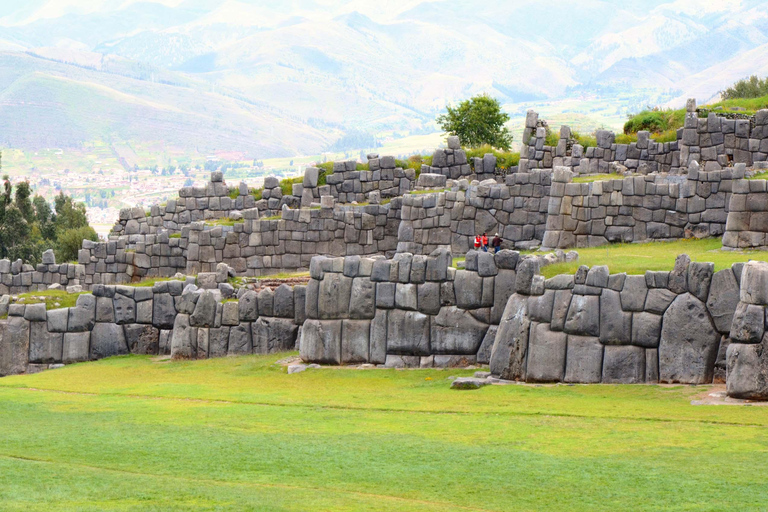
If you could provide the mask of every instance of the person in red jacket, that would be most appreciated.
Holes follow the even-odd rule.
[[[488,238],[486,233],[483,233],[482,238],[482,249],[485,253],[486,252],[488,251]]]
[[[474,240],[474,248],[475,250],[479,250],[482,244],[482,240],[480,235],[477,235]]]

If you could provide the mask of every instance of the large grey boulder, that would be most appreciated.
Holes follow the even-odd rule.
[[[564,377],[566,358],[566,345],[567,335],[562,332],[551,331],[547,323],[532,323],[530,330],[526,376],[526,382],[561,382]]]
[[[387,354],[423,356],[430,355],[430,317],[415,311],[389,310],[388,314],[387,329]]]
[[[95,319],[96,299],[93,295],[86,294],[78,296],[76,306],[69,308],[68,329],[69,332],[79,332],[90,331],[93,327]]]
[[[648,348],[656,348],[659,346],[663,316],[647,312],[633,313],[632,326],[632,345]]]
[[[563,290],[555,290],[550,326],[551,329],[555,331],[562,331],[564,328],[566,317],[569,309],[573,293],[568,289]]]
[[[681,294],[688,291],[688,268],[691,262],[690,257],[686,254],[677,255],[673,270],[669,274],[668,288],[676,294]]]
[[[173,332],[171,340],[171,359],[195,359],[197,347],[197,333],[196,328],[190,327],[189,314],[178,314],[173,325]]]
[[[294,292],[292,287],[287,284],[283,283],[275,289],[273,300],[273,316],[277,317],[294,319]]]
[[[565,333],[590,336],[599,336],[600,332],[600,308],[599,296],[591,295],[573,295],[566,318],[564,326]]]
[[[230,333],[228,347],[228,354],[233,355],[244,355],[253,353],[251,324],[247,322],[241,322],[239,325],[230,327]]]
[[[431,321],[431,353],[439,354],[476,355],[489,326],[477,320],[467,311],[451,306],[441,308],[439,314]]]
[[[152,324],[159,329],[169,329],[173,328],[177,312],[175,306],[174,297],[168,293],[156,293],[153,298],[153,313]]]
[[[316,363],[341,364],[341,340],[342,320],[315,320],[309,319],[303,324],[300,343],[300,358],[306,362]]]
[[[341,364],[355,364],[368,362],[369,358],[369,351],[371,324],[371,320],[342,320],[342,326],[341,349]]]
[[[644,275],[628,275],[625,279],[624,285],[620,294],[621,306],[622,310],[636,312],[643,311],[648,291],[646,280]]]
[[[706,304],[717,330],[721,333],[726,333],[730,332],[734,312],[739,301],[739,286],[731,269],[725,269],[715,273],[712,278],[709,294]]]
[[[737,306],[734,313],[730,333],[730,337],[733,342],[740,343],[760,343],[763,337],[765,330],[765,307],[741,302]]]
[[[616,291],[605,288],[599,298],[600,310],[599,316],[600,318],[599,335],[600,341],[604,344],[618,345],[629,344],[631,340],[632,320],[632,313],[622,311],[620,297],[620,293]]]
[[[127,346],[130,352],[134,354],[155,355],[159,354],[159,330],[151,325],[141,324],[128,324],[123,326]]]
[[[90,355],[91,359],[100,359],[113,356],[127,354],[129,352],[122,326],[112,323],[105,323],[97,322],[94,326],[91,332]]]
[[[49,310],[46,315],[47,321],[47,330],[51,332],[62,333],[67,332],[67,328],[69,312],[68,308],[63,308],[61,309]]]
[[[266,317],[262,316],[255,322],[251,324],[252,337],[253,343],[253,353],[263,354],[293,350],[295,349],[298,331],[298,326],[293,323],[292,319],[284,318]]]
[[[593,337],[573,335],[568,335],[567,340],[566,365],[564,381],[571,383],[597,383],[601,382],[602,375],[603,353],[603,346],[597,337]]]
[[[17,374],[25,372],[29,359],[30,322],[19,316],[10,316],[7,321],[4,333],[0,331],[0,376]]]
[[[95,322],[108,322],[115,323],[115,310],[112,298],[104,296],[96,296],[96,305]]]
[[[491,322],[495,324],[499,323],[503,314],[507,302],[510,296],[515,293],[516,283],[516,271],[504,268],[500,268],[499,272],[494,279],[494,300],[491,312]]]
[[[603,370],[602,383],[609,383],[636,384],[645,382],[645,364],[646,360],[645,349],[634,346],[605,346],[604,351]]]
[[[463,309],[473,309],[480,308],[482,303],[483,279],[475,272],[464,270],[457,270],[454,281],[454,288],[457,306]]]
[[[688,384],[703,384],[712,382],[714,369],[720,338],[708,314],[704,303],[689,293],[677,297],[664,314],[659,349],[659,376],[661,382],[676,382]]]
[[[498,326],[494,325],[490,325],[477,352],[476,358],[477,364],[489,364],[493,347],[498,329]]]
[[[377,310],[375,317],[371,322],[370,331],[369,356],[369,362],[375,364],[383,364],[386,362],[387,344],[387,328],[388,318],[387,310]]]
[[[30,322],[29,363],[48,364],[61,362],[62,352],[63,334],[48,331],[46,322]]]
[[[497,375],[503,378],[513,380],[524,380],[528,346],[530,321],[527,312],[528,301],[525,295],[513,294],[508,301],[498,329],[490,361],[490,370],[493,375]]]
[[[768,305],[768,262],[760,261],[750,261],[743,265],[741,276],[740,301],[745,303],[759,305]]]
[[[727,366],[726,389],[728,396],[735,398],[755,400],[768,400],[768,334],[765,334],[760,344],[748,344],[732,343],[728,346],[726,358]]]
[[[516,280],[516,292],[525,295],[531,295],[533,288],[533,284],[534,276],[539,275],[539,267],[540,267],[538,258],[528,257],[518,262]]]
[[[324,278],[320,283],[318,299],[318,311],[320,319],[340,319],[348,317],[351,292],[353,282],[352,278],[347,277],[340,273],[326,273]]]
[[[91,333],[88,331],[84,332],[68,332],[63,334],[62,363],[67,364],[89,360],[89,350]]]
[[[117,293],[112,301],[112,305],[114,308],[115,322],[120,325],[134,323],[136,322],[136,302],[131,298]]]
[[[532,322],[543,322],[550,323],[552,316],[553,305],[555,297],[555,290],[546,290],[543,295],[535,296],[530,296],[528,299],[528,314]]]
[[[706,301],[709,294],[710,285],[714,272],[714,263],[700,262],[692,262],[688,268],[688,288],[690,293],[702,301]]]
[[[247,290],[238,300],[238,317],[241,322],[252,322],[257,320],[259,316],[258,299],[258,294],[252,290]]]
[[[663,288],[655,288],[650,290],[649,290],[646,301],[645,310],[657,314],[663,314],[672,302],[678,296],[670,290]]]
[[[223,327],[209,329],[209,357],[225,357],[228,353],[229,338],[230,330],[230,326],[221,326]]]
[[[210,327],[214,326],[217,303],[216,299],[212,292],[207,290],[202,293],[195,306],[194,312],[190,316],[190,325],[197,327]]]

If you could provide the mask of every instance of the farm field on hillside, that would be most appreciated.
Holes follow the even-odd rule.
[[[764,476],[768,471],[768,407],[692,406],[691,401],[710,392],[709,386],[489,386],[476,391],[450,391],[448,377],[471,374],[465,370],[362,370],[323,368],[290,375],[276,362],[287,354],[176,362],[135,355],[75,365],[38,374],[0,378],[0,498],[3,510],[404,510],[732,510],[759,510],[768,499]]]

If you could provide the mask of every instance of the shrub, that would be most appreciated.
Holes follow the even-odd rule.
[[[98,241],[98,235],[92,227],[88,226],[73,228],[62,231],[59,235],[57,241],[57,246],[55,250],[57,261],[68,261],[77,259],[78,252],[82,245],[83,240],[87,239],[95,242]]]
[[[760,79],[756,75],[752,75],[751,77],[740,80],[724,91],[721,91],[721,95],[723,100],[736,99],[743,99],[756,98],[768,95],[768,78]]]
[[[476,157],[482,158],[487,153],[492,153],[497,159],[497,167],[504,169],[508,169],[519,164],[520,155],[516,152],[506,151],[502,151],[491,148],[489,145],[484,145],[476,148],[470,148],[466,150],[468,159]]]
[[[253,188],[249,189],[250,194],[253,196],[256,201],[258,201],[262,199],[263,187],[259,188]]]
[[[303,183],[303,177],[299,177],[291,178],[286,178],[280,181],[280,187],[283,195],[292,195],[293,193],[292,189],[294,184]]]
[[[630,116],[624,127],[624,134],[634,134],[640,131],[645,130],[654,133],[660,133],[672,129],[676,129],[683,126],[685,115],[685,110],[655,110],[644,110],[637,114]]]
[[[596,137],[593,135],[583,135],[576,131],[572,131],[572,138],[579,144],[584,148],[593,147],[597,147]]]

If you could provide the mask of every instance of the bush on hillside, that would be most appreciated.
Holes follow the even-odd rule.
[[[676,129],[683,126],[685,114],[685,110],[673,110],[650,109],[644,110],[637,114],[629,116],[629,120],[624,124],[624,134],[635,134],[639,131],[648,131],[654,134],[664,132],[671,129]]]
[[[768,77],[763,79],[758,78],[755,74],[750,77],[740,80],[724,91],[721,91],[721,95],[724,100],[733,99],[745,99],[756,98],[768,95]]]

